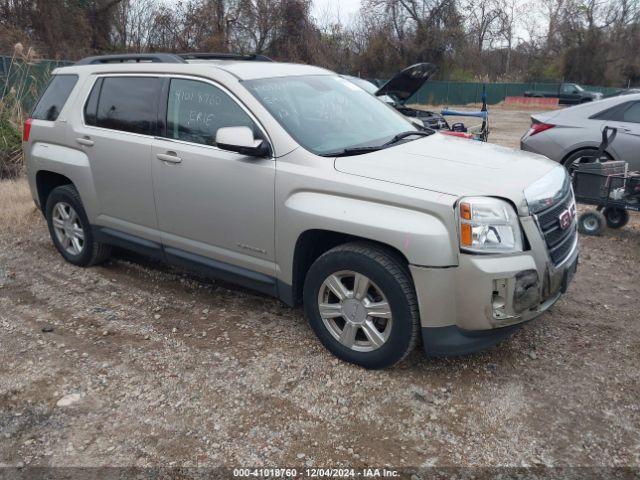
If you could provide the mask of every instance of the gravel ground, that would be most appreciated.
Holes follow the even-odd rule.
[[[43,219],[30,202],[24,181],[0,184],[0,318],[3,336],[0,352],[0,465],[37,466],[379,466],[640,466],[639,305],[640,291],[640,222],[636,216],[626,228],[595,238],[581,238],[581,265],[569,292],[549,312],[520,329],[512,338],[483,353],[460,358],[428,359],[416,351],[403,364],[385,371],[367,371],[336,360],[318,343],[299,310],[291,310],[275,300],[230,285],[214,282],[122,253],[104,266],[82,270],[65,263],[53,248]],[[515,146],[529,121],[527,112],[494,109],[492,140]]]

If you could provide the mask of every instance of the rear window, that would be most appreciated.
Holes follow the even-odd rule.
[[[158,101],[160,97],[160,79],[155,77],[105,77],[96,82],[84,108],[85,121],[88,125],[134,133],[151,135],[155,133],[158,105]]]
[[[69,96],[78,80],[78,75],[54,75],[43,94],[31,114],[31,118],[35,119],[53,121],[57,119]]]

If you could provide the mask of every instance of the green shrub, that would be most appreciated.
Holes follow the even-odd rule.
[[[21,129],[26,115],[24,110],[25,100],[34,96],[37,92],[38,84],[32,74],[32,67],[35,63],[35,54],[32,49],[28,49],[25,54],[23,45],[17,43],[15,47],[7,72],[4,84],[0,86],[0,179],[13,178],[19,175],[22,171],[21,134]]]
[[[5,95],[4,99],[0,101],[0,179],[13,178],[17,176],[22,172],[21,138],[21,131],[20,124],[16,122],[17,118],[11,118],[11,109],[8,105],[12,100],[12,95]]]

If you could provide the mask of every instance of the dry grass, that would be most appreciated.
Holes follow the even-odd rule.
[[[13,180],[0,181],[0,234],[14,233],[23,231],[34,225],[39,214],[31,196],[27,181],[24,177]]]

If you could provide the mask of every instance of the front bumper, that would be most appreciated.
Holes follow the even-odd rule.
[[[410,267],[417,293],[421,318],[423,342],[426,353],[434,355],[463,354],[482,349],[496,343],[510,334],[517,325],[535,318],[552,306],[566,289],[572,278],[576,268],[578,255],[577,240],[567,257],[557,266],[553,265],[534,219],[529,217],[520,219],[531,248],[519,254],[503,255],[474,255],[460,254],[459,266],[447,268]]]

